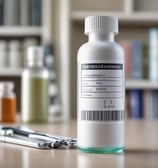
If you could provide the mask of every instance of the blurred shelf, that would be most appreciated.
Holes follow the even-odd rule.
[[[126,80],[126,89],[158,89],[158,81],[156,82],[157,81],[143,80]]]
[[[71,19],[74,21],[83,21],[85,17],[95,15],[102,15],[113,16],[117,16],[119,18],[120,22],[132,23],[141,24],[143,23],[148,25],[150,23],[152,24],[153,22],[154,24],[157,23],[158,25],[158,12],[134,12],[130,13],[120,12],[113,12],[97,11],[73,11],[71,14]]]
[[[6,76],[13,77],[11,76],[16,77],[20,77],[22,72],[22,68],[0,68],[0,76]]]
[[[42,29],[41,27],[27,26],[20,26],[22,27],[18,26],[0,26],[0,36],[5,36],[3,37],[8,36],[41,36],[42,34]]]

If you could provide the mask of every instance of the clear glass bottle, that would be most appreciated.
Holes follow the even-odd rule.
[[[80,150],[85,152],[104,153],[115,153],[122,152],[124,148],[124,121],[125,99],[125,91],[124,58],[124,52],[121,46],[114,41],[114,34],[118,33],[118,20],[116,17],[108,16],[92,16],[85,19],[85,34],[89,36],[89,41],[81,46],[78,52],[78,145]]]
[[[50,98],[49,115],[49,122],[52,122],[61,121],[62,117],[61,107],[59,94],[59,90],[57,84],[57,79],[55,67],[55,60],[53,52],[53,46],[51,44],[47,44],[44,46],[45,60],[44,58],[45,62],[45,66],[48,68],[50,76],[49,81],[49,94]]]
[[[21,94],[22,102],[22,121],[25,122],[33,123],[40,122],[47,122],[48,118],[48,114],[49,98],[48,93],[49,77],[49,73],[47,69],[43,67],[43,59],[44,55],[43,48],[41,47],[29,47],[28,50],[28,56],[27,58],[28,62],[28,66],[27,68],[23,70],[22,77],[22,96]]]
[[[15,122],[16,120],[16,96],[14,92],[13,91],[14,87],[14,83],[12,82],[0,82],[0,122]]]

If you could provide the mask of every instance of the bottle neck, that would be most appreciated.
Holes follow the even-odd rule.
[[[28,62],[28,67],[33,67],[31,68],[36,67],[43,67],[43,61],[39,60],[37,61],[38,60],[34,61],[30,60]]]
[[[114,33],[113,32],[109,33],[104,33],[93,32],[89,33],[89,42],[100,41],[105,41],[114,42]]]
[[[15,94],[12,89],[3,89],[5,90],[1,90],[0,93],[0,97],[8,98],[11,97],[15,97]]]

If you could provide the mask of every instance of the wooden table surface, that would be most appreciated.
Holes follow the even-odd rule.
[[[158,168],[158,121],[139,121],[131,120],[126,122],[126,151],[122,154],[93,154],[83,153],[75,149],[70,149],[66,150],[60,149],[46,150],[42,150],[31,148],[10,144],[0,142],[0,168],[49,168],[47,167],[54,168]],[[70,121],[72,122],[41,125],[24,125],[33,129],[55,134],[67,136],[76,137],[76,121]]]

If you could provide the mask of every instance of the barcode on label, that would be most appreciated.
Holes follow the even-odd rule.
[[[81,113],[81,120],[92,121],[119,121],[124,119],[124,111],[122,110],[105,111],[96,111],[86,110],[82,110]]]

